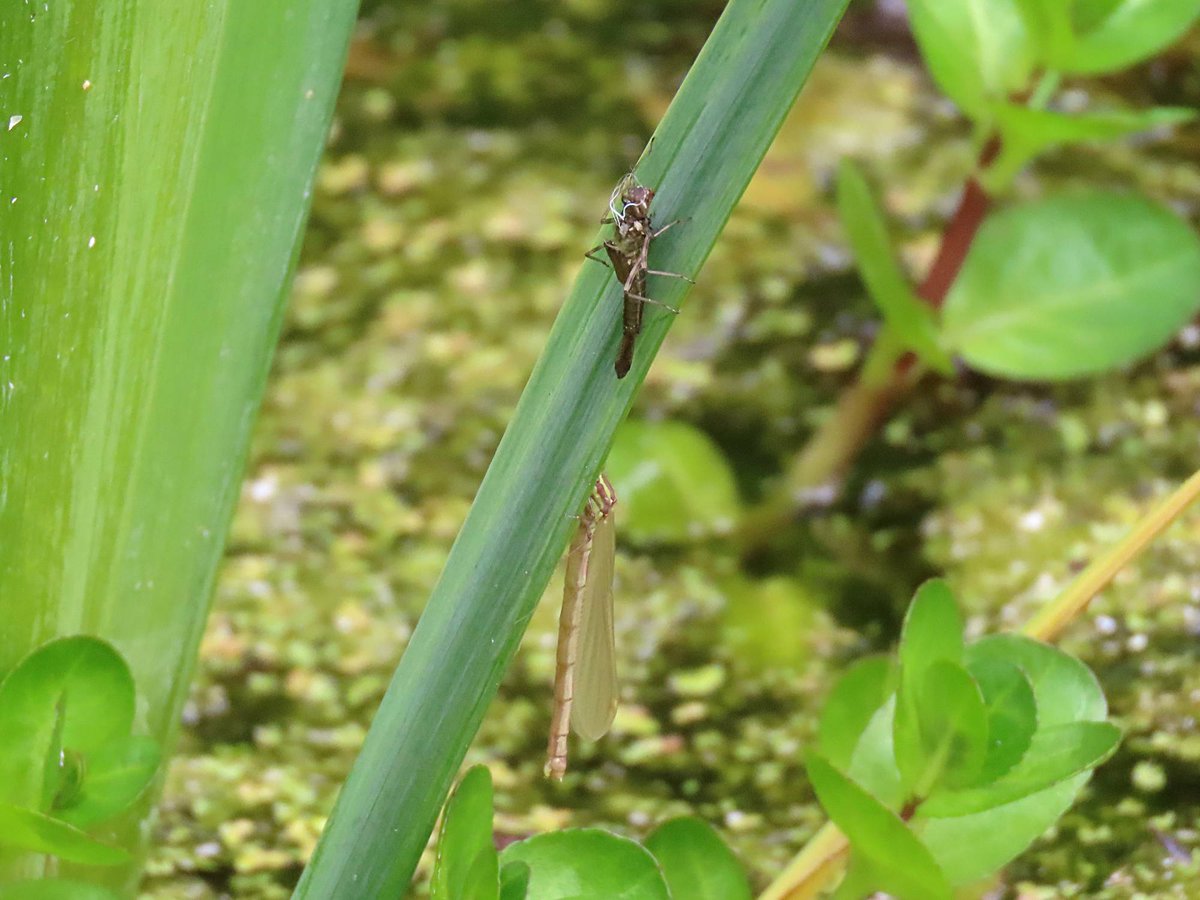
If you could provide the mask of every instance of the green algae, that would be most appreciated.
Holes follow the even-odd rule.
[[[532,2],[494,20],[466,1],[412,10],[378,6],[368,32],[390,66],[374,83],[348,83],[314,200],[313,216],[176,758],[169,773],[144,891],[147,897],[286,897],[307,859],[595,228],[613,183],[637,154],[658,110],[702,40],[713,12],[665,4],[631,7],[595,0],[571,4],[554,19]],[[1053,389],[966,379],[920,389],[862,456],[841,499],[781,536],[760,570],[744,572],[730,549],[711,538],[657,552],[622,546],[617,563],[617,627],[624,700],[609,739],[573,749],[571,773],[561,786],[542,779],[560,585],[552,582],[466,763],[487,762],[496,785],[497,833],[509,838],[567,825],[600,824],[639,837],[673,814],[696,813],[717,825],[761,886],[822,822],[800,762],[832,675],[859,654],[887,646],[913,587],[930,572],[944,572],[967,606],[973,631],[1016,628],[1196,462],[1200,337],[1192,335],[1131,372]],[[635,418],[687,420],[705,430],[729,457],[747,501],[761,498],[854,373],[845,359],[874,327],[836,224],[828,182],[841,152],[854,152],[881,186],[909,267],[922,270],[970,160],[970,141],[912,61],[842,44],[828,54],[760,180],[729,224],[635,403]],[[1072,812],[1005,876],[1025,896],[1184,897],[1200,885],[1190,854],[1200,841],[1200,817],[1188,797],[1200,764],[1195,636],[1200,629],[1200,527],[1193,516],[1171,531],[1072,628],[1062,643],[1095,668],[1128,739]],[[1195,212],[1200,194],[1185,148],[1166,144],[1048,159],[1039,171],[1053,182],[1135,182]]]

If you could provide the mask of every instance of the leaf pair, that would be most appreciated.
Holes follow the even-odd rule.
[[[431,900],[602,900],[619,897],[625,900],[669,900],[674,897],[695,900],[750,900],[749,884],[735,857],[711,827],[698,819],[682,818],[669,821],[653,831],[643,845],[598,829],[574,829],[534,836],[496,852],[492,836],[492,784],[487,768],[477,765],[464,776],[445,808],[431,887]]]
[[[961,616],[946,584],[933,580],[919,590],[905,620],[897,666],[884,659],[867,659],[851,669],[834,687],[819,726],[819,751],[808,758],[809,774],[820,802],[850,840],[855,857],[847,876],[848,891],[887,890],[903,898],[948,897],[949,887],[986,877],[1025,848],[1066,809],[1092,769],[1114,751],[1120,732],[1107,722],[1104,698],[1092,674],[1078,661],[1049,646],[1018,636],[993,636],[964,647]]]
[[[1042,70],[1093,75],[1116,71],[1150,58],[1181,36],[1200,13],[1200,0],[967,0],[909,0],[910,17],[915,37],[931,73],[939,88],[976,122],[987,123],[994,105],[1027,90],[1035,73]]]
[[[0,745],[0,845],[95,865],[116,865],[128,860],[128,852],[90,837],[82,829],[109,820],[129,807],[148,785],[158,768],[161,753],[152,738],[130,735],[134,717],[135,687],[126,662],[110,644],[88,636],[74,636],[51,641],[26,656],[0,684],[0,733],[6,737]]]

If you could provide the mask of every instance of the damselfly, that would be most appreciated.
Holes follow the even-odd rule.
[[[559,781],[567,769],[568,735],[570,729],[585,740],[597,740],[607,732],[615,716],[618,689],[615,662],[615,641],[613,625],[613,585],[615,542],[614,508],[617,499],[611,483],[602,473],[582,512],[578,529],[568,552],[558,639],[554,699],[545,775]]]
[[[649,269],[648,257],[651,242],[682,220],[675,220],[655,231],[652,226],[649,209],[655,194],[654,190],[639,183],[632,171],[621,180],[610,197],[609,214],[601,220],[602,224],[615,224],[616,236],[587,252],[586,257],[607,264],[595,253],[603,248],[623,290],[623,319],[622,338],[615,364],[616,377],[623,378],[631,367],[635,341],[642,328],[644,303],[658,303],[647,296],[647,275],[656,275],[680,278],[694,284],[691,279],[678,273]],[[658,304],[674,312],[679,311],[665,304]]]

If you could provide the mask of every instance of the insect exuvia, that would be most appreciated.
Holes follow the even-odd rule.
[[[606,261],[593,254],[603,248],[623,290],[623,317],[622,338],[615,365],[616,377],[623,378],[631,367],[635,341],[642,328],[643,309],[644,303],[658,303],[647,296],[647,275],[657,275],[692,280],[678,273],[649,269],[648,257],[651,242],[682,220],[675,220],[655,231],[652,226],[649,208],[655,194],[654,190],[639,183],[632,171],[624,177],[614,190],[609,203],[609,215],[601,220],[602,224],[614,224],[617,232],[613,238],[587,252],[587,257],[602,263]],[[660,304],[674,312],[678,311],[664,304]]]
[[[613,566],[615,550],[615,491],[606,477],[601,474],[582,511],[578,528],[568,552],[557,648],[554,698],[545,775],[558,781],[566,773],[569,730],[588,740],[597,740],[607,732],[616,713],[618,688],[615,664],[615,640],[613,628]]]

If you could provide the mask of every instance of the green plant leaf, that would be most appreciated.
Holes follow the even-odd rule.
[[[740,501],[730,465],[722,452],[708,436],[690,424],[674,421],[653,422],[629,421],[619,427],[604,469],[617,489],[620,532],[624,538],[639,544],[688,542],[707,535],[727,532],[740,517]]]
[[[1028,752],[1014,770],[995,782],[961,790],[944,792],[932,797],[920,809],[921,817],[940,818],[966,815],[992,809],[1047,789],[1099,765],[1112,754],[1120,743],[1121,733],[1117,727],[1108,722],[1077,722],[1041,729],[1034,735]]]
[[[5,900],[121,900],[121,895],[104,887],[75,880],[57,879],[37,879],[4,884],[0,895]]]
[[[35,811],[0,803],[0,846],[53,855],[68,861],[101,866],[116,865],[129,861],[129,855],[124,849],[98,841],[73,826]]]
[[[962,665],[948,660],[939,660],[925,670],[916,711],[923,755],[922,772],[915,782],[918,796],[926,796],[936,786],[942,784],[957,786],[972,782],[981,770],[987,754],[988,722],[983,696],[977,683]]]
[[[649,851],[632,841],[598,829],[571,829],[536,836],[508,846],[500,855],[503,866],[520,861],[528,866],[530,874],[527,896],[529,900],[669,900],[671,895],[655,860]]]
[[[693,817],[682,817],[662,823],[645,839],[644,846],[655,856],[672,898],[695,900],[749,900],[752,895],[747,877],[736,857],[708,823]]]
[[[1025,798],[975,814],[924,820],[922,839],[952,884],[964,885],[989,875],[1016,857],[1067,810],[1090,775],[1083,773]],[[1018,635],[993,635],[967,646],[963,659],[969,668],[983,661],[1006,661],[1019,667],[1031,683],[1037,703],[1039,730],[1077,721],[1103,721],[1107,713],[1104,696],[1093,674],[1082,662],[1049,645]]]
[[[1004,634],[987,636],[969,645],[965,650],[964,659],[969,669],[985,661],[1001,661],[1017,665],[1029,680],[1035,695],[1039,729],[1080,721],[1104,721],[1107,715],[1107,705],[1099,683],[1089,668],[1078,659],[1052,646],[1021,635]]]
[[[55,802],[52,816],[81,828],[107,820],[128,808],[150,784],[161,762],[161,753],[156,741],[146,736],[127,736],[95,751],[84,761],[84,773],[77,792],[71,797],[69,803]]]
[[[999,103],[992,108],[1001,142],[1001,153],[982,176],[988,190],[996,194],[1005,187],[1024,165],[1039,154],[1053,147],[1073,143],[1111,140],[1140,132],[1184,123],[1195,118],[1198,113],[1193,109],[1164,107],[1132,111],[1114,111],[1071,115],[1009,103]]]
[[[431,887],[431,900],[496,900],[500,894],[499,858],[493,842],[493,794],[490,773],[486,766],[478,765],[471,768],[462,779],[447,804],[439,837]]]
[[[979,686],[982,693],[987,714],[988,732],[987,756],[978,777],[978,782],[982,785],[996,780],[1015,766],[1026,753],[1037,727],[1037,708],[1032,686],[1020,668],[1007,660],[983,659],[969,665],[968,670]]]
[[[817,797],[829,817],[846,834],[854,853],[864,857],[881,883],[876,886],[906,900],[949,900],[951,893],[945,877],[926,848],[897,815],[886,808],[875,798],[816,753],[807,757],[807,771]]]
[[[134,684],[128,667],[118,652],[108,643],[85,635],[56,639],[32,651],[0,684],[0,745],[0,799],[20,806],[48,811],[61,786],[59,776],[74,778],[78,773],[72,769],[60,770],[65,750],[87,757],[128,735],[134,716]]]
[[[1057,2],[1053,0],[1016,0],[1016,6],[1025,23],[1026,30],[1035,49],[1035,62],[1047,65],[1051,59],[1062,59],[1074,44],[1075,39],[1068,2]]]
[[[1026,87],[1032,70],[1034,49],[1016,0],[909,0],[908,6],[912,28],[924,59],[938,87],[969,116],[979,121],[987,118],[989,101],[1001,99]]]
[[[609,270],[588,261],[566,299],[414,631],[311,860],[294,892],[297,900],[321,900],[341,893],[355,877],[355,898],[393,897],[403,895],[454,777],[568,541],[615,432],[675,317],[663,309],[648,308],[629,376],[617,381],[612,371],[620,336],[620,288]],[[655,189],[654,221],[688,220],[655,241],[651,261],[656,268],[691,275],[699,270],[845,9],[847,0],[730,0],[657,129],[653,143],[636,171],[641,182]],[[687,282],[662,278],[654,299],[678,307],[683,302]],[[607,198],[597,197],[599,216]]]
[[[899,810],[906,799],[904,789],[896,762],[894,746],[894,720],[897,697],[894,693],[871,718],[859,741],[852,758],[847,773],[854,781],[864,787],[886,807],[894,811]]]
[[[937,326],[933,310],[916,295],[895,259],[883,216],[862,173],[853,163],[847,159],[842,161],[838,174],[837,199],[839,215],[868,291],[887,324],[903,347],[914,352],[933,369],[947,375],[953,372],[952,360],[938,344]]]
[[[1152,57],[1182,36],[1200,15],[1200,0],[1124,0],[1115,4],[1109,0],[1078,0],[1074,10],[1075,21],[1083,26],[1073,42],[1058,57],[1047,60],[1052,67],[1068,73],[1083,74],[1097,74],[1117,71]]]
[[[1200,308],[1200,241],[1192,229],[1167,209],[1137,197],[1096,191],[1044,199],[1008,209],[985,222],[947,299],[942,320],[945,345],[960,352],[971,366],[988,373],[1012,378],[1067,379],[1102,371],[1137,360],[1159,347]]]
[[[503,864],[500,871],[500,900],[524,900],[527,896],[530,874],[529,866],[522,862],[514,861]]]
[[[957,663],[963,659],[964,647],[963,633],[964,623],[953,594],[946,582],[940,579],[930,579],[918,588],[906,614],[902,629],[899,650],[902,680],[921,671],[941,659]]]
[[[927,582],[918,589],[906,615],[899,645],[900,677],[894,721],[893,737],[896,762],[905,792],[922,791],[929,788],[929,747],[923,738],[920,718],[927,670],[937,662],[960,663],[963,652],[963,622],[952,593],[944,581],[935,579]]]
[[[840,677],[827,698],[819,723],[819,747],[822,755],[836,767],[849,770],[854,752],[873,717],[894,691],[897,674],[896,667],[888,657],[876,656],[858,660]]]

